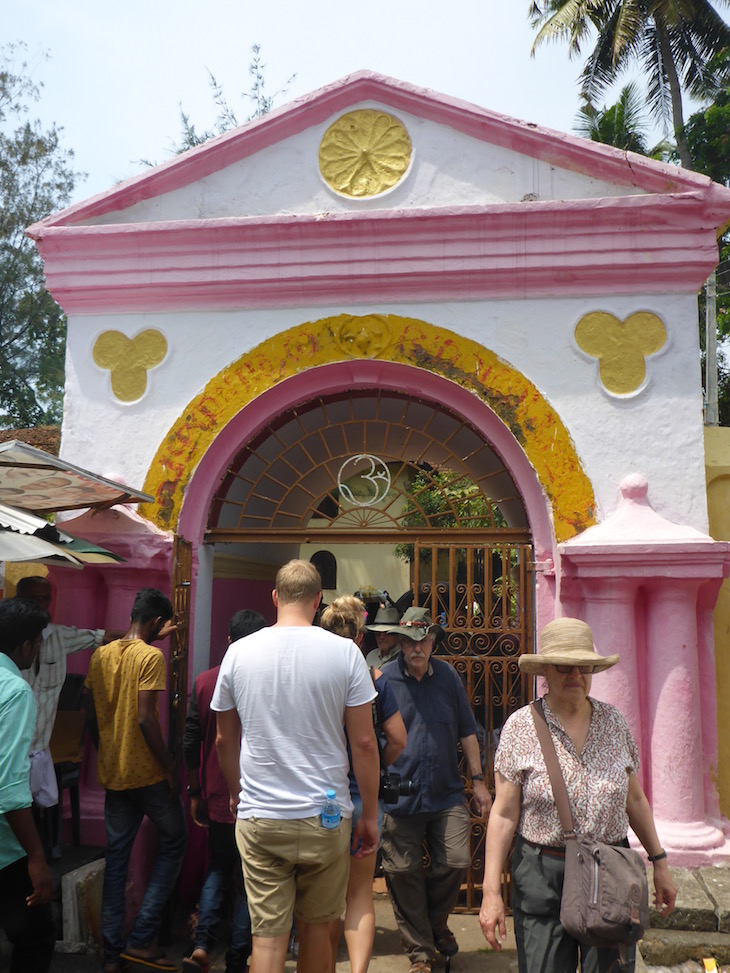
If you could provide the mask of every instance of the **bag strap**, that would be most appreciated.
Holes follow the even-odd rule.
[[[576,836],[575,824],[563,775],[559,763],[553,740],[545,716],[542,698],[531,702],[531,711],[537,735],[542,751],[549,777],[564,837],[567,840]]]

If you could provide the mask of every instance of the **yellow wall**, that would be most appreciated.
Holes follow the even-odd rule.
[[[730,695],[730,578],[722,583],[714,613],[714,630],[717,688],[718,734],[718,787],[722,814],[730,817],[730,708],[726,705]],[[717,540],[730,541],[730,428],[716,427],[705,427],[705,455],[709,520],[709,533]]]

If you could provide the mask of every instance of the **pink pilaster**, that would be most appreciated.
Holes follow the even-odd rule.
[[[647,722],[651,728],[649,748],[652,771],[651,795],[657,816],[683,823],[701,821],[705,812],[701,777],[702,768],[696,757],[701,751],[701,728],[696,716],[699,711],[699,676],[697,658],[696,602],[698,585],[677,580],[652,587],[649,593],[647,611],[647,657],[648,661],[647,706]],[[671,725],[674,729],[670,737],[665,732],[665,728]]]
[[[635,608],[637,585],[636,579],[612,579],[608,582],[596,579],[586,581],[583,586],[585,598],[584,620],[590,625],[593,632],[596,649],[602,656],[618,652],[621,660],[618,666],[593,676],[591,695],[620,709],[626,718],[634,738],[641,748],[643,738],[641,712],[642,705],[637,646]],[[644,783],[645,767],[640,767],[640,780]]]
[[[718,820],[713,769],[717,750],[714,669],[712,661],[712,633],[706,617],[712,590],[730,569],[730,544],[716,542],[697,530],[672,523],[659,515],[649,505],[647,480],[638,475],[630,475],[621,482],[621,501],[615,514],[559,547],[567,597],[562,610],[581,605],[582,616],[592,627],[597,649],[603,654],[620,653],[620,665],[594,677],[592,694],[617,706],[625,714],[640,749],[644,785],[654,811],[660,837],[676,864],[696,865],[727,857],[729,850]]]

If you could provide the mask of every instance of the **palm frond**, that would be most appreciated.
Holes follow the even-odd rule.
[[[670,85],[662,50],[659,34],[654,23],[650,23],[645,30],[644,41],[639,58],[643,73],[647,78],[647,100],[651,114],[656,120],[663,124],[667,132],[671,131],[672,125],[672,102]]]
[[[549,41],[568,41],[570,57],[580,54],[581,43],[590,35],[593,23],[585,7],[593,6],[595,0],[552,0],[548,4],[544,4],[542,11],[535,3],[533,6],[539,15],[533,19],[532,26],[539,27],[533,43],[531,54],[534,55],[538,46]]]

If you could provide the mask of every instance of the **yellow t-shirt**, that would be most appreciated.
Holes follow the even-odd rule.
[[[98,781],[107,790],[124,790],[155,784],[165,777],[164,769],[147,745],[138,723],[138,694],[139,690],[164,691],[166,687],[166,668],[163,653],[140,639],[125,640],[120,639],[96,649],[91,659],[86,684],[93,694],[99,730]]]

